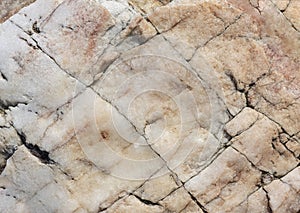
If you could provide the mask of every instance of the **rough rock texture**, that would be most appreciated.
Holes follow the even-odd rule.
[[[10,17],[19,11],[19,10],[28,5],[31,3],[32,3],[36,0],[4,0],[6,1],[1,1],[0,4],[1,11],[0,12],[0,23],[2,23],[5,21]]]
[[[65,0],[50,0],[22,1],[2,0],[0,7],[0,213],[59,212],[210,212],[257,212],[296,213],[300,210],[300,8],[298,0]]]

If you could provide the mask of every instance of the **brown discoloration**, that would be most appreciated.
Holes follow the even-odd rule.
[[[110,13],[106,10],[103,10],[100,16],[99,18],[98,16],[98,22],[94,23],[91,29],[86,29],[88,34],[89,39],[88,46],[85,54],[89,56],[92,55],[93,51],[94,50],[96,46],[97,38],[102,33],[106,31],[108,27],[107,24],[111,18],[111,17]],[[91,30],[90,32],[88,31]]]
[[[263,20],[259,13],[257,9],[251,5],[249,1],[230,0],[228,2],[234,6],[238,8],[244,12],[250,15],[251,15],[252,18],[261,24],[263,24]]]
[[[62,26],[64,34],[74,39],[79,37],[87,39],[87,46],[84,54],[90,57],[93,55],[97,42],[97,38],[103,34],[113,23],[112,18],[108,10],[104,9],[100,4],[94,3],[94,5],[90,7],[87,7],[86,2],[78,0],[79,1],[69,1],[65,3],[62,7],[66,7],[68,9],[73,9],[73,16],[68,19],[66,25]]]
[[[18,67],[18,69],[16,71],[17,74],[24,75],[26,71],[27,67],[28,67],[33,64],[34,58],[36,58],[38,54],[37,53],[34,49],[30,49],[26,54],[20,53],[14,56],[12,56],[12,58],[14,61],[14,62]]]
[[[0,24],[4,22],[8,19],[15,14],[24,7],[25,7],[32,3],[36,1],[37,0],[3,0],[1,1],[0,2]]]
[[[102,137],[104,140],[108,140],[109,138],[109,133],[106,131],[101,131],[100,133]]]

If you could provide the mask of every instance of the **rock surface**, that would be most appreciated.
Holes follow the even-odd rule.
[[[138,0],[29,0],[19,1],[3,0],[0,4],[0,198],[0,213],[26,212],[179,212],[257,212],[296,213],[300,211],[300,31],[300,4],[298,0]]]

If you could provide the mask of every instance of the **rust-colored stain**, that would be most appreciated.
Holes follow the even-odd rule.
[[[100,133],[103,139],[105,140],[109,139],[109,133],[106,131],[101,131],[101,133]]]
[[[97,42],[97,37],[107,30],[111,25],[112,24],[111,19],[111,14],[105,8],[101,7],[97,7],[89,11],[88,12],[86,8],[80,9],[79,9],[75,15],[77,24],[78,25],[82,27],[82,32],[84,35],[88,40],[88,45],[86,49],[85,55],[90,56],[92,56]]]

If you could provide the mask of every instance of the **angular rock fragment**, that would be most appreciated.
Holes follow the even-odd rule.
[[[194,4],[187,4],[169,5],[156,9],[153,13],[149,15],[149,19],[158,30],[171,42],[175,49],[179,51],[186,59],[190,59],[197,48],[224,31],[225,28],[239,16],[240,12],[232,7],[204,2],[206,3]],[[224,13],[220,12],[222,11],[227,11]]]
[[[178,212],[182,211],[187,208],[192,201],[190,196],[184,187],[182,187],[174,191],[166,197],[161,201],[160,202],[161,205],[165,207],[166,210],[173,212]]]
[[[237,206],[244,201],[244,199],[256,189],[259,182],[261,173],[251,165],[245,157],[238,152],[231,148],[227,148],[212,164],[186,183],[185,186],[209,212],[215,212],[230,211],[232,208]]]
[[[0,26],[1,30],[0,45],[0,69],[4,76],[5,75],[7,80],[1,81],[0,88],[1,101],[4,108],[14,107],[21,105],[29,111],[39,115],[51,112],[72,98],[73,96],[74,87],[77,85],[78,90],[82,89],[81,84],[75,79],[60,70],[60,68],[50,57],[37,47],[37,43],[25,33],[16,26],[10,22],[6,22]],[[44,95],[47,90],[48,96]]]
[[[232,146],[238,150],[245,155],[250,162],[254,164],[257,168],[275,175],[281,176],[285,174],[297,165],[299,162],[289,150],[280,142],[279,137],[280,128],[273,122],[264,116],[252,109],[246,108],[230,122],[227,125],[227,132],[233,136],[239,133],[239,134],[231,140]],[[243,123],[243,118],[247,118],[247,123]]]
[[[148,200],[154,203],[156,203],[160,200],[166,197],[173,191],[177,189],[181,184],[180,182],[176,181],[176,177],[175,177],[170,174],[171,175],[165,175],[148,181],[142,186],[135,191],[134,194],[143,199]]]
[[[269,198],[270,206],[271,210],[275,212],[298,212],[300,209],[300,204],[299,206],[300,201],[299,190],[300,190],[299,186],[300,168],[298,167],[292,171],[280,180],[276,180],[274,181],[269,185],[265,187],[267,194]]]
[[[300,7],[300,5],[299,1],[294,0],[290,0],[286,7],[282,10],[284,11],[283,13],[291,23],[294,28],[299,32],[300,30],[300,20],[299,22],[300,15],[299,11]]]
[[[2,172],[6,165],[6,161],[11,157],[18,148],[18,146],[22,144],[20,138],[14,128],[10,126],[9,127],[3,126],[5,127],[0,128],[0,172]]]
[[[21,212],[25,211],[38,212],[41,208],[44,211],[57,211],[61,209],[68,212],[74,211],[78,206],[77,201],[71,199],[71,195],[64,185],[57,183],[55,172],[50,168],[41,162],[29,152],[25,146],[20,146],[13,156],[8,160],[6,168],[2,173],[2,180],[5,180],[4,184],[0,184],[5,193],[0,193],[1,197],[8,195],[14,198],[6,201],[4,204],[1,201],[0,208],[2,212],[6,209],[6,205],[11,206],[14,212]],[[62,199],[66,199],[67,197],[69,200],[68,204],[64,203]],[[17,202],[21,200],[25,200],[25,202]],[[55,195],[50,198],[49,194]],[[24,161],[27,163],[23,165]],[[19,169],[21,165],[21,169]],[[16,204],[18,205],[11,205]]]
[[[266,213],[270,212],[270,210],[268,198],[266,192],[263,190],[265,189],[260,188],[252,194],[242,203],[238,206],[233,209],[233,212],[245,212],[262,213]]]
[[[290,139],[286,144],[287,149],[288,149],[292,152],[293,152],[295,157],[299,158],[300,154],[300,144],[299,140],[298,140],[294,138]]]

